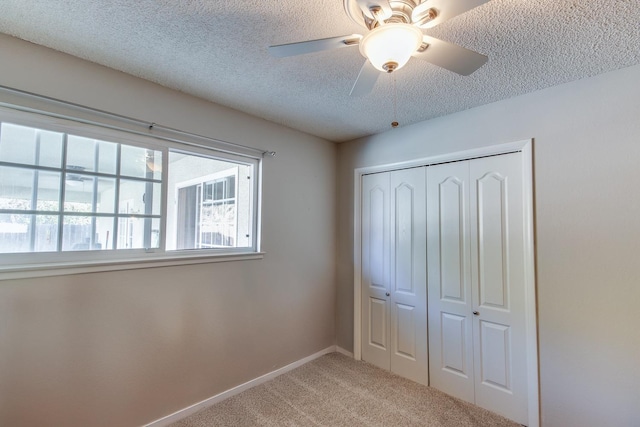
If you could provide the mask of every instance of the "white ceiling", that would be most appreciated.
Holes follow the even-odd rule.
[[[61,51],[333,141],[343,141],[388,130],[394,118],[394,76],[397,84],[397,119],[402,126],[529,92],[640,63],[640,0],[493,0],[424,33],[487,55],[489,62],[469,77],[463,77],[414,58],[402,69],[390,75],[382,74],[371,93],[358,99],[348,95],[364,60],[356,47],[280,59],[269,56],[267,46],[365,32],[347,17],[341,0],[44,0],[0,0],[0,32]]]

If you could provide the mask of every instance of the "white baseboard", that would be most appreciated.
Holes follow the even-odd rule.
[[[351,358],[355,357],[353,356],[355,355],[351,352],[337,345],[335,351]]]
[[[256,386],[268,381],[305,364],[326,354],[334,352],[339,352],[346,355],[354,356],[345,350],[334,345],[285,366],[223,392],[190,406],[147,424],[143,427],[164,427],[176,422],[205,408],[213,405],[242,392]]]

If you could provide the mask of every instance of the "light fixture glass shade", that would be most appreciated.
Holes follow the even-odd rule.
[[[423,34],[418,28],[410,24],[402,23],[390,23],[378,27],[372,30],[364,36],[360,43],[359,47],[361,54],[369,60],[375,68],[381,71],[388,72],[398,69],[405,65],[408,61],[413,53],[420,47],[423,39]]]

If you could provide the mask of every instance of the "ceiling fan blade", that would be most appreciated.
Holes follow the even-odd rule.
[[[334,37],[286,44],[271,46],[268,48],[271,55],[277,57],[285,57],[335,49],[345,47],[358,45],[362,37],[360,34],[353,34],[351,35]]]
[[[454,72],[458,74],[466,76],[471,74],[487,62],[488,57],[454,44],[450,43],[428,36],[423,36],[423,43],[429,44],[425,51],[413,53],[414,57]]]
[[[374,67],[368,59],[367,59],[363,65],[355,82],[350,92],[350,96],[360,96],[368,94],[372,89],[376,82],[381,72]]]
[[[420,28],[430,28],[481,5],[490,0],[427,0],[414,8],[412,14],[412,22]],[[433,19],[429,19],[431,9],[435,9],[436,15]]]

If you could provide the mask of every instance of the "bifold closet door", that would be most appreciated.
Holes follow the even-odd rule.
[[[390,299],[388,295],[390,286],[390,225],[389,216],[390,180],[389,173],[363,175],[362,188],[362,281],[361,285],[362,293],[361,303],[362,345],[362,359],[384,369],[390,370],[389,331],[390,326],[389,317],[389,310]]]
[[[524,199],[521,152],[427,167],[427,187],[429,334],[429,358],[431,385],[445,392],[500,414],[522,424],[528,423],[527,372],[524,278]]]
[[[426,272],[425,268],[426,248],[425,167],[363,176],[362,244],[362,356],[364,360],[420,383],[427,384],[428,380],[427,330],[426,307]]]
[[[471,276],[472,297],[475,313],[474,320],[475,384],[476,404],[525,425],[528,424],[525,280],[524,257],[524,196],[521,152],[470,160],[470,181],[473,186],[470,196]]]
[[[474,385],[473,340],[471,286],[469,220],[469,166],[467,161],[427,167],[427,254],[429,317],[429,345],[430,385],[446,393],[475,404]]]

